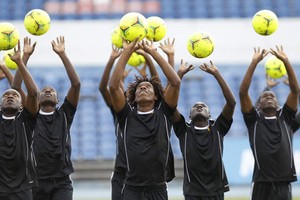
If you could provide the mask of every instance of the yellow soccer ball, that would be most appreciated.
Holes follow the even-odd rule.
[[[152,17],[147,18],[148,26],[148,31],[147,36],[146,36],[148,40],[153,40],[154,42],[162,40],[165,36],[167,32],[167,29],[164,20],[161,18],[156,16],[152,16]]]
[[[30,34],[39,36],[45,34],[50,28],[51,21],[50,17],[46,11],[39,9],[33,9],[27,13],[24,19],[24,25],[26,29]]]
[[[190,54],[195,57],[198,58],[203,58],[207,57],[213,52],[214,48],[214,41],[211,36],[208,33],[204,32],[197,32],[189,36],[187,43],[187,48]]]
[[[116,27],[112,33],[111,38],[112,44],[113,44],[118,48],[122,48],[123,46],[123,42],[122,37],[120,31],[121,31],[119,27],[117,27],[117,29]]]
[[[287,72],[285,66],[283,62],[275,56],[272,56],[266,60],[265,66],[265,70],[268,75],[272,78],[280,78],[284,76]]]
[[[18,68],[17,64],[13,61],[11,60],[8,54],[9,54],[13,55],[14,53],[14,51],[12,50],[5,52],[4,56],[4,60],[6,67],[10,69],[15,70]]]
[[[141,55],[135,52],[133,52],[127,63],[129,65],[133,67],[137,67],[144,63],[145,63],[145,59],[144,56]]]
[[[3,23],[0,23],[0,50],[8,50],[13,48],[18,44],[19,36],[20,38],[19,33],[15,26],[13,24],[5,22],[1,22]]]
[[[147,33],[148,26],[146,18],[141,14],[137,12],[131,12],[126,14],[120,19],[119,25],[121,32],[122,37],[126,40],[131,42],[135,40],[135,39],[139,37],[139,41],[146,37]]]
[[[278,19],[275,13],[269,10],[260,10],[253,16],[252,21],[252,25],[256,33],[260,34],[265,36],[270,35],[276,31],[278,27]]]

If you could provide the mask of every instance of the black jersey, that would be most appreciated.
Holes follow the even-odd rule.
[[[22,112],[17,113],[14,119],[4,119],[1,110],[0,113],[0,179],[0,193],[16,193],[25,190],[30,189],[34,186],[36,186],[36,176],[34,168],[34,158],[31,147],[33,129],[36,123],[36,117],[32,116],[25,108]]]
[[[181,120],[178,122],[173,124],[175,133],[179,139],[180,143],[180,146],[184,161],[184,178],[183,189],[184,195],[195,196],[214,196],[219,195],[229,190],[229,186],[222,159],[223,151],[223,139],[231,127],[232,120],[228,120],[221,114],[215,121],[209,120],[209,129],[202,130],[195,128],[191,122],[186,122],[184,117],[181,114]]]
[[[126,173],[127,168],[126,163],[125,151],[124,144],[123,134],[120,128],[119,129],[119,124],[116,117],[113,107],[109,107],[111,112],[112,113],[115,127],[116,145],[116,155],[114,167],[114,171],[118,173]]]
[[[154,109],[152,113],[146,114],[138,114],[137,109],[126,104],[123,110],[117,114],[118,120],[121,128],[124,134],[124,143],[127,165],[127,171],[125,184],[133,186],[152,186],[164,183],[166,182],[166,173],[168,165],[170,147],[170,143],[171,115],[174,113],[175,109],[171,109],[163,100]]]
[[[297,180],[294,163],[292,142],[293,136],[293,132],[291,126],[296,114],[286,104],[277,112],[277,116],[273,119],[266,119],[263,114],[253,107],[251,113],[247,114],[243,113],[245,123],[248,129],[250,145],[254,156],[255,162],[253,177],[253,182],[291,182]]]
[[[70,174],[74,171],[71,160],[71,144],[70,129],[76,109],[65,97],[64,103],[60,106],[62,107],[56,109],[53,114],[49,115],[40,114],[38,115],[37,124],[35,130],[33,146],[36,158],[37,164],[38,179],[55,178],[62,177]]]

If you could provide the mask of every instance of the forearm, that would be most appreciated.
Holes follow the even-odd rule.
[[[251,83],[254,72],[258,63],[257,61],[253,60],[252,60],[251,64],[250,64],[240,86],[240,92],[239,90],[240,95],[244,95],[247,94]]]
[[[111,69],[112,69],[115,59],[114,60],[111,56],[104,70],[101,80],[99,84],[99,90],[102,91],[106,90],[108,85]]]
[[[24,81],[25,87],[26,85],[27,92],[27,96],[32,96],[36,97],[38,92],[38,88],[36,84],[28,70],[22,60],[22,62],[17,63],[18,67],[18,70],[21,76],[21,77]]]
[[[66,71],[72,86],[75,86],[80,85],[80,79],[73,66],[66,54],[65,52],[58,54],[62,61],[64,66],[65,66]]]
[[[152,56],[156,61],[161,68],[168,81],[171,85],[177,86],[180,85],[180,79],[175,71],[170,65],[168,62],[166,62],[164,58],[156,51],[152,53]]]
[[[2,66],[4,67],[1,67],[1,69],[8,81],[12,88],[14,76],[13,75],[10,71],[6,66]]]
[[[230,88],[222,76],[218,71],[214,76],[218,82],[218,83],[220,86],[225,99],[227,103],[230,107],[235,107],[236,103],[236,102],[235,98]]]
[[[298,95],[299,93],[299,87],[297,79],[294,71],[289,60],[285,60],[284,63],[287,71],[289,83],[290,91],[295,94]]]

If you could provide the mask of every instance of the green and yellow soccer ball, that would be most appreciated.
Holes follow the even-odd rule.
[[[49,15],[46,11],[39,9],[33,9],[27,13],[24,19],[24,25],[26,29],[30,34],[38,36],[45,34],[50,28],[51,20]]]
[[[147,19],[141,14],[137,12],[129,12],[122,17],[119,23],[120,31],[122,37],[126,40],[131,42],[135,40],[135,39],[139,37],[139,41],[145,38],[147,34],[148,25],[147,23]]]
[[[137,67],[144,63],[145,63],[145,59],[144,56],[141,55],[135,52],[133,52],[128,61],[127,64],[133,67]]]
[[[268,75],[272,78],[276,79],[279,78],[283,77],[287,72],[285,66],[283,62],[275,56],[272,56],[266,60],[265,66],[265,70],[267,74]]]
[[[122,48],[123,46],[123,42],[122,37],[120,32],[121,32],[120,28],[118,27],[116,27],[112,33],[111,38],[112,44],[116,46],[118,48]]]
[[[213,52],[214,48],[214,41],[210,35],[208,33],[204,32],[196,32],[193,34],[189,36],[187,43],[187,48],[190,54],[195,57],[198,58],[203,58],[207,57]]]
[[[19,33],[15,26],[12,24],[7,22],[4,22],[0,23],[0,50],[8,50],[14,48],[18,43],[18,41],[20,37]]]
[[[4,55],[4,62],[7,68],[11,69],[12,70],[16,70],[18,67],[16,63],[10,59],[9,55],[8,54],[14,55],[14,50],[9,50],[11,51],[6,51]]]
[[[148,18],[147,17],[148,27],[148,31],[147,36],[146,36],[148,40],[153,40],[155,42],[162,40],[165,36],[167,32],[167,28],[163,19],[157,16],[153,16]]]
[[[260,10],[253,16],[252,21],[252,25],[256,33],[260,34],[265,36],[270,35],[276,31],[278,27],[278,19],[275,13],[269,10]]]

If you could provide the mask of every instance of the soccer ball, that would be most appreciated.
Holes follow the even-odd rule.
[[[30,34],[39,36],[44,34],[49,30],[51,21],[50,17],[46,11],[39,9],[33,9],[27,13],[24,19],[24,25],[26,29]]]
[[[265,70],[268,75],[272,78],[280,78],[286,74],[287,72],[284,63],[279,59],[275,56],[270,56],[272,57],[268,58],[265,64]]]
[[[122,48],[123,46],[123,42],[122,37],[120,32],[121,32],[120,28],[118,27],[116,28],[115,28],[111,36],[111,40],[113,45],[114,45],[118,48]]]
[[[132,42],[133,41],[138,37],[139,37],[139,41],[146,37],[147,33],[148,26],[146,18],[141,14],[136,12],[132,12],[125,14],[121,19],[119,25],[121,31],[120,32],[123,38],[128,41]]]
[[[144,63],[145,63],[145,59],[144,56],[141,55],[135,52],[133,52],[127,63],[129,65],[133,67],[137,67]]]
[[[14,70],[16,70],[18,66],[17,65],[14,61],[11,60],[8,54],[9,54],[13,55],[14,53],[14,51],[12,50],[8,51],[4,54],[4,61],[7,68]]]
[[[207,57],[213,52],[214,48],[214,42],[212,38],[208,33],[204,32],[197,32],[189,36],[187,43],[187,48],[190,54],[195,57],[198,58],[203,58]]]
[[[256,33],[260,34],[261,35],[269,35],[273,33],[277,30],[278,26],[278,19],[275,13],[269,10],[260,10],[253,16],[252,21],[252,25]]]
[[[13,24],[5,22],[1,22],[3,23],[0,23],[0,50],[8,50],[14,48],[18,43],[19,37],[19,33],[18,31]]]
[[[154,42],[162,40],[165,37],[167,30],[164,20],[161,18],[156,16],[152,16],[152,17],[147,18],[148,26],[148,31],[147,36],[146,36],[148,40],[153,40]]]

